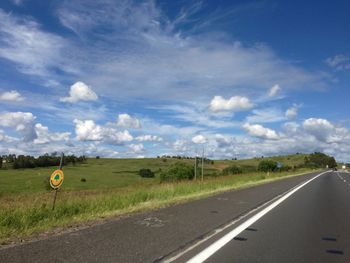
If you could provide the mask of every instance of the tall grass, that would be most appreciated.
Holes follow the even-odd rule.
[[[161,184],[156,184],[151,186],[145,185],[130,187],[122,189],[110,189],[71,191],[59,191],[55,210],[52,210],[52,203],[53,193],[41,193],[3,196],[0,200],[0,241],[3,243],[11,239],[18,238],[22,238],[35,233],[39,233],[60,226],[67,226],[79,223],[122,214],[149,209],[157,208],[190,199],[193,199],[219,192],[248,186],[253,184],[265,182],[292,175],[292,173],[273,173],[269,176],[257,173],[245,175],[237,175],[208,178],[203,182],[197,181],[184,182]]]

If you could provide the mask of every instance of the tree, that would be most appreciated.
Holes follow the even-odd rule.
[[[171,165],[167,171],[161,173],[160,176],[161,181],[171,181],[188,180],[192,180],[194,177],[194,166],[183,163],[176,163],[172,165]]]
[[[225,167],[227,168],[223,169],[222,174],[225,175],[236,174],[240,174],[244,171],[241,170],[243,169],[235,165],[231,165],[233,166]]]
[[[139,175],[144,178],[153,178],[155,176],[154,172],[153,172],[149,169],[140,169],[139,171]]]
[[[258,170],[264,172],[269,172],[274,171],[277,167],[277,163],[275,161],[271,160],[264,160],[260,161],[260,162],[258,166]]]

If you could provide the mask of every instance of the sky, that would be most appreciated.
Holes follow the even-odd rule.
[[[245,158],[320,151],[335,156],[338,161],[350,162],[350,118],[349,114],[350,82],[350,1],[282,1],[272,0],[254,1],[168,0],[150,1],[114,0],[55,0],[51,1],[29,0],[3,0],[0,4],[0,154],[27,154],[37,156],[44,153],[61,152],[68,154],[122,158],[141,158],[165,155],[180,155],[193,156],[204,151],[207,158],[218,159]]]

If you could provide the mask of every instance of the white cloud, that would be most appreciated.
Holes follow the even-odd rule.
[[[197,135],[192,138],[192,142],[196,144],[202,144],[207,142],[206,138],[202,135]]]
[[[230,111],[235,112],[248,110],[252,108],[254,106],[247,97],[237,96],[231,97],[231,98],[227,100],[220,96],[215,96],[210,103],[209,109],[214,112],[226,111]]]
[[[102,126],[97,124],[92,120],[87,120],[83,121],[76,119],[74,121],[75,125],[75,129],[76,135],[78,140],[83,141],[101,141],[107,143],[118,145],[121,145],[125,143],[133,140],[132,136],[127,130],[121,131],[116,130],[115,128]]]
[[[250,135],[254,137],[260,138],[264,139],[277,140],[279,137],[275,131],[271,129],[263,127],[262,125],[256,124],[250,125],[252,124],[247,123],[243,125],[243,127],[248,133]]]
[[[76,119],[74,120],[75,128],[75,132],[78,140],[85,141],[101,141],[103,138],[103,130],[101,126],[96,124],[93,120],[87,120],[83,121]]]
[[[181,139],[179,139],[174,142],[173,147],[175,150],[176,151],[180,153],[181,154],[185,153],[189,153],[192,149],[193,150],[191,146],[189,145],[188,141]]]
[[[6,92],[5,92],[1,94],[0,95],[0,101],[12,101],[19,102],[24,100],[24,99],[18,91],[14,90]]]
[[[295,119],[297,117],[298,113],[298,107],[294,105],[294,106],[291,107],[286,110],[285,115],[289,120]]]
[[[280,109],[272,108],[268,108],[264,109],[256,109],[251,112],[255,115],[251,115],[246,118],[246,122],[251,123],[270,123],[284,121],[286,118],[283,113]]]
[[[174,27],[179,17],[174,13],[174,21],[166,15],[155,1],[148,1],[140,3],[132,1],[105,1],[101,4],[92,0],[82,1],[60,1],[55,12],[62,24],[77,34],[78,38],[61,37],[53,33],[46,32],[40,24],[31,18],[24,18],[0,11],[0,56],[15,63],[18,69],[24,73],[42,77],[49,86],[53,83],[57,86],[68,79],[82,79],[92,85],[97,93],[116,99],[132,98],[153,99],[170,99],[176,101],[192,98],[207,100],[218,94],[241,94],[259,96],[265,93],[265,87],[278,83],[286,90],[301,88],[307,86],[312,88],[327,87],[331,77],[325,73],[311,72],[278,57],[269,47],[259,44],[248,46],[238,42],[227,41],[225,33],[214,39],[211,35],[197,34],[188,37],[187,32],[181,32]],[[109,33],[99,34],[106,27]]]
[[[212,128],[220,128],[239,127],[240,125],[238,122],[232,119],[232,113],[228,112],[218,112],[214,114],[208,114],[208,108],[206,104],[183,103],[176,105],[168,105],[153,107],[154,109],[163,111],[161,113],[170,113],[168,118],[174,118],[183,122],[188,123],[192,125],[201,126]]]
[[[63,38],[51,33],[43,31],[38,23],[29,17],[18,17],[11,13],[7,14],[0,8],[0,37],[1,41],[0,46],[0,57],[16,63],[20,71],[24,73],[44,77],[46,81],[50,80],[55,69],[59,68],[64,71],[67,67],[61,55],[61,51],[68,45]]]
[[[132,152],[130,153],[137,154],[142,153],[144,152],[144,148],[143,144],[132,144],[127,146],[130,148],[128,149]]]
[[[270,97],[274,97],[278,94],[280,90],[280,86],[278,84],[274,84],[276,85],[272,86],[270,90],[269,89],[269,93],[268,96]]]
[[[117,126],[119,127],[128,128],[132,128],[137,129],[141,128],[140,121],[136,118],[131,117],[129,114],[119,114],[118,117],[117,122]]]
[[[329,121],[325,119],[309,118],[303,122],[303,127],[305,131],[314,136],[319,140],[322,141],[327,141],[330,137],[330,135],[334,132],[335,128]]]
[[[129,142],[133,140],[133,136],[127,130],[121,131],[119,131],[113,128],[104,128],[104,142],[111,144],[119,145],[123,145],[125,142]]]
[[[343,55],[342,53],[331,58],[327,58],[326,61],[327,64],[331,67],[335,69],[340,71],[341,70],[345,70],[350,69],[350,57],[348,56]]]
[[[50,133],[48,127],[41,125],[43,124],[38,123],[36,124],[35,125],[35,133],[36,131],[37,138],[34,139],[34,144],[44,144],[52,142],[64,141],[68,141],[70,137],[70,132],[56,133]]]
[[[26,141],[30,141],[35,139],[36,138],[36,134],[34,128],[34,121],[36,117],[31,113],[29,112],[3,112],[5,113],[0,113],[0,126],[13,128],[22,135],[24,140]]]
[[[80,101],[96,101],[98,98],[97,94],[88,86],[84,83],[80,81],[78,81],[70,87],[69,97],[60,98],[60,101],[64,102],[68,102],[73,103]]]
[[[138,136],[134,139],[141,142],[146,141],[160,142],[163,141],[163,138],[160,137],[155,135],[140,135],[142,136]]]

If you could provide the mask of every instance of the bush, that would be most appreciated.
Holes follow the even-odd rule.
[[[258,166],[258,170],[263,172],[267,172],[274,171],[277,167],[277,163],[275,161],[271,160],[264,160],[260,161],[260,162]]]
[[[152,178],[156,175],[153,174],[155,173],[153,172],[149,169],[140,169],[139,171],[139,175],[144,178]]]
[[[86,182],[86,178],[81,178],[80,182],[81,181],[82,182]]]
[[[161,172],[160,177],[161,181],[172,181],[189,180],[193,179],[194,175],[194,167],[191,166],[193,165],[189,165],[184,163],[176,163],[172,165],[171,165],[167,171],[163,172]]]
[[[243,169],[235,165],[231,165],[233,166],[225,167],[227,168],[223,169],[222,174],[225,175],[236,174],[240,174],[244,171],[241,170]]]
[[[325,168],[328,164],[328,168],[332,168],[337,167],[337,164],[335,159],[334,158],[323,153],[317,152],[310,154],[309,156],[304,158],[304,161],[305,167],[312,168]]]

